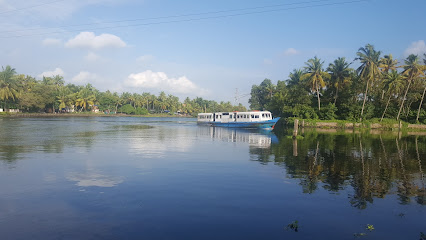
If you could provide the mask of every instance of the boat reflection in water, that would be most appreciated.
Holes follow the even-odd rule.
[[[278,139],[273,132],[265,130],[257,129],[250,129],[228,128],[216,127],[202,126],[198,126],[198,135],[203,136],[208,136],[213,139],[218,139],[222,141],[229,142],[239,142],[248,143],[250,147],[266,149],[266,148],[270,148],[272,143],[278,143]]]

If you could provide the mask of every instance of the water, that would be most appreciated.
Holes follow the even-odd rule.
[[[95,117],[89,118],[28,118],[16,119],[0,118],[0,239],[353,239],[357,237],[364,239],[420,239],[420,232],[426,233],[425,188],[426,151],[426,136],[399,135],[394,133],[379,134],[305,131],[303,139],[293,140],[284,133],[276,133],[197,126],[194,119],[172,118],[146,118]],[[298,220],[298,232],[286,226]],[[366,230],[367,223],[375,226],[373,231]]]

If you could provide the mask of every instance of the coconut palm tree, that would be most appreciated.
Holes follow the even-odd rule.
[[[382,73],[387,74],[385,73],[389,73],[389,71],[396,70],[398,62],[397,60],[393,59],[392,53],[388,55],[384,55],[384,57],[379,60],[379,67]]]
[[[376,51],[373,45],[368,44],[364,47],[359,48],[357,55],[358,57],[354,60],[360,60],[361,64],[357,71],[360,77],[366,82],[366,86],[363,103],[361,111],[360,121],[361,121],[369,88],[380,75],[379,67],[379,58],[381,54],[381,51]]]
[[[421,108],[423,104],[424,97],[426,92],[426,78],[423,78],[423,85],[425,86],[422,96],[419,106],[417,115],[416,120],[417,123],[419,118]]]
[[[339,57],[332,63],[330,63],[328,68],[327,69],[331,74],[331,81],[335,88],[335,98],[334,103],[335,105],[338,97],[339,88],[341,88],[345,83],[349,82],[351,74],[352,69],[348,67],[352,64],[347,62],[346,62],[345,58]]]
[[[87,110],[88,107],[95,104],[96,100],[95,94],[93,92],[93,87],[89,84],[87,84],[85,88],[84,88],[77,94],[76,105],[77,107],[81,107],[80,111],[85,110]]]
[[[402,73],[406,78],[408,82],[408,84],[403,98],[400,107],[397,117],[397,120],[399,120],[400,114],[404,105],[405,100],[411,84],[414,80],[424,75],[425,66],[419,63],[419,59],[417,55],[411,54],[404,60],[405,64],[406,65],[400,66],[405,69]]]
[[[426,92],[426,78],[423,78],[423,83],[425,86],[422,96],[419,106],[417,115],[416,120],[417,123],[419,118],[421,108],[423,104],[424,97]],[[426,53],[425,52],[423,61],[425,66],[424,67],[426,68]],[[424,71],[426,71],[426,69],[425,69]]]
[[[16,73],[15,69],[10,67],[11,66],[6,66],[6,68],[2,67],[3,72],[0,72],[0,99],[5,102],[4,103],[4,108],[6,108],[6,101],[10,100],[10,99],[14,100],[19,96],[18,87],[16,82],[14,78],[14,76]]]
[[[397,67],[398,61],[394,59],[393,58],[392,54],[388,54],[390,55],[384,55],[384,57],[379,60],[379,68],[382,74],[382,80],[384,80],[386,76],[385,75],[389,73],[389,71],[395,70],[399,67]],[[383,99],[385,94],[385,90],[382,90],[382,96],[381,98]]]
[[[309,59],[305,64],[308,65],[305,67],[306,73],[302,75],[301,80],[308,80],[310,86],[312,91],[316,92],[318,103],[318,108],[320,111],[320,95],[319,90],[326,86],[324,79],[326,78],[330,78],[330,74],[324,71],[323,69],[323,65],[324,61],[322,61],[315,56],[313,59]]]
[[[384,117],[390,102],[392,96],[393,96],[399,92],[403,88],[404,84],[403,80],[403,76],[396,71],[397,70],[393,70],[389,73],[385,74],[385,79],[384,84],[385,82],[385,88],[389,95],[389,97],[383,113],[380,121],[382,121]]]
[[[302,69],[294,69],[289,75],[289,79],[285,81],[287,81],[287,86],[294,86],[300,84],[301,80],[300,80],[304,72]]]

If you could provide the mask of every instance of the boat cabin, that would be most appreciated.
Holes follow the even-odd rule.
[[[268,111],[251,111],[249,112],[228,112],[206,113],[202,113],[198,114],[198,122],[202,123],[217,122],[223,123],[238,122],[260,122],[265,121],[272,120],[272,114]]]

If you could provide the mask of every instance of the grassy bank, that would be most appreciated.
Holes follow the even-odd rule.
[[[302,128],[311,128],[334,129],[371,129],[394,130],[407,130],[426,131],[426,124],[410,124],[406,122],[401,121],[397,121],[393,119],[383,119],[383,121],[379,121],[381,120],[376,118],[375,119],[371,119],[360,122],[349,121],[343,120],[328,120],[306,119],[298,119],[299,121],[298,125]],[[296,118],[287,118],[282,121],[279,125],[283,127],[293,127]]]

